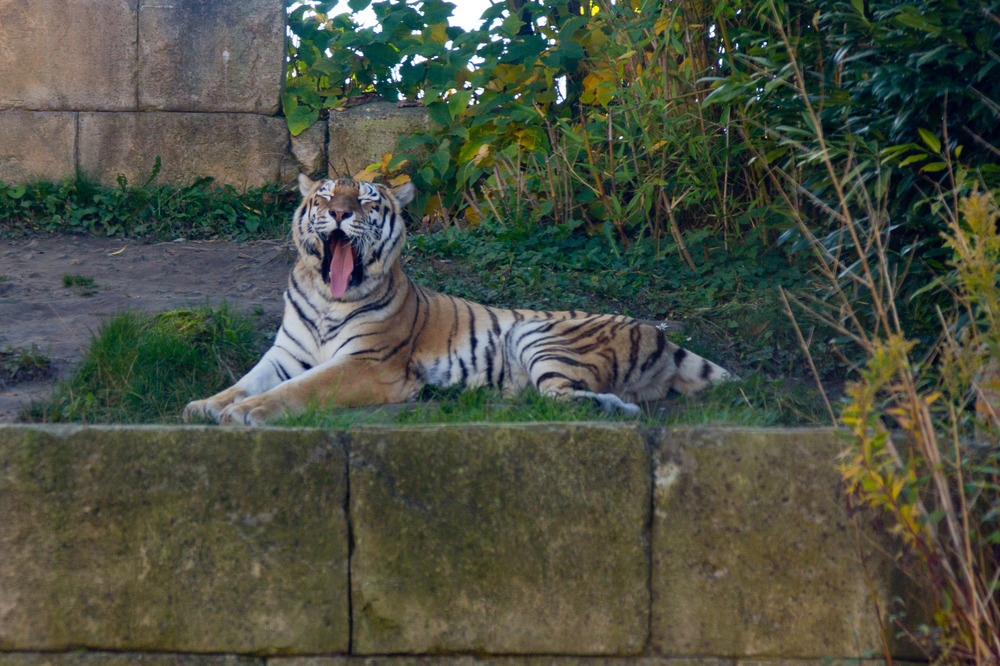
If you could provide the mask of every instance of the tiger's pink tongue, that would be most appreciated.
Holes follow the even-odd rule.
[[[350,243],[342,240],[332,241],[332,259],[330,267],[330,288],[333,298],[341,298],[346,291],[354,266],[354,259]]]

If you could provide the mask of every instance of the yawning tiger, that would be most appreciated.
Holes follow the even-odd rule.
[[[283,320],[274,343],[257,364],[233,386],[209,398],[188,403],[183,417],[206,416],[223,423],[259,425],[286,412],[301,412],[311,403],[347,406],[379,404],[414,400],[425,385],[493,386],[512,394],[530,385],[547,396],[595,400],[606,409],[637,413],[636,401],[661,398],[671,389],[688,394],[732,376],[719,366],[671,343],[658,328],[623,316],[494,308],[434,292],[412,283],[399,261],[406,234],[401,208],[411,201],[415,192],[410,182],[394,188],[351,180],[312,180],[303,175],[298,178],[303,200],[293,218],[293,238],[299,256],[289,278]]]

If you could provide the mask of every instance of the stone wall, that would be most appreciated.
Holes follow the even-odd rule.
[[[57,181],[79,173],[96,182],[114,186],[121,174],[132,184],[145,182],[159,156],[162,165],[157,183],[187,184],[202,175],[239,188],[291,182],[300,170],[325,176],[328,152],[337,174],[345,163],[369,165],[387,151],[384,142],[336,144],[337,138],[358,137],[352,117],[363,127],[372,111],[354,109],[336,117],[332,133],[321,123],[293,140],[280,113],[280,96],[284,80],[285,0],[0,0],[0,181],[12,184],[42,180]],[[391,103],[385,113],[408,120],[401,125],[385,120],[382,134],[405,133],[428,122],[422,109],[397,111]],[[335,136],[335,145],[327,151],[327,134]]]
[[[359,427],[349,431],[183,427],[0,426],[0,666],[115,666],[126,663],[214,665],[336,666],[342,664],[665,664],[680,661],[710,664],[813,663],[884,655],[879,628],[899,598],[915,598],[883,553],[880,536],[848,519],[838,495],[835,462],[842,441],[826,430],[640,429],[620,426],[539,424],[519,426]],[[915,654],[890,631],[889,651],[897,658]]]

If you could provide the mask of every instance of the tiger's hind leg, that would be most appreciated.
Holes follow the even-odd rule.
[[[632,416],[638,415],[641,411],[638,405],[624,400],[615,394],[594,389],[603,384],[600,380],[602,373],[595,366],[551,361],[541,361],[531,373],[531,382],[541,394],[560,400],[585,400],[595,402],[607,413],[620,413]]]

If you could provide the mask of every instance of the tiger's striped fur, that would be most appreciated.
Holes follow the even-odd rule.
[[[312,181],[301,175],[298,182],[304,199],[293,217],[293,236],[299,257],[289,277],[283,320],[274,343],[257,365],[233,386],[207,399],[188,403],[183,417],[206,416],[223,423],[260,424],[285,412],[301,412],[309,403],[355,406],[414,400],[425,385],[493,386],[511,394],[529,385],[556,398],[593,399],[606,408],[638,413],[637,401],[661,398],[671,389],[688,394],[732,376],[719,366],[671,343],[658,328],[621,316],[493,308],[430,291],[409,281],[398,258],[406,237],[401,211],[415,193],[410,183],[394,188],[349,180]]]

